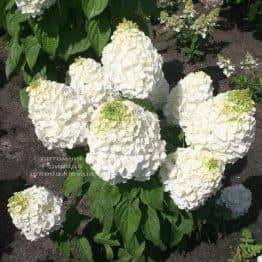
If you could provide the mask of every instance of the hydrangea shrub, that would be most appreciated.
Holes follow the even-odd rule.
[[[16,227],[31,241],[50,235],[63,255],[76,261],[118,260],[123,261],[160,261],[162,253],[170,248],[185,249],[192,239],[215,238],[227,219],[234,218],[231,194],[218,192],[223,184],[223,174],[225,165],[245,156],[254,138],[254,103],[246,90],[227,92],[213,97],[212,79],[203,72],[192,73],[180,81],[176,90],[170,92],[162,70],[162,59],[150,40],[133,21],[124,19],[116,27],[109,43],[115,13],[121,6],[122,1],[85,1],[70,3],[70,7],[47,1],[32,2],[33,6],[26,6],[30,1],[20,2],[20,12],[13,1],[5,6],[5,18],[16,13],[21,19],[15,35],[11,34],[15,27],[9,27],[10,40],[8,46],[12,54],[14,42],[17,48],[13,55],[17,57],[16,51],[20,51],[16,67],[9,58],[6,71],[10,73],[21,63],[21,67],[36,65],[40,54],[46,57],[44,66],[55,66],[60,44],[67,44],[60,39],[60,29],[66,27],[73,31],[75,27],[83,28],[86,23],[85,37],[90,45],[80,51],[70,46],[70,52],[59,57],[69,62],[66,77],[62,83],[41,78],[42,71],[35,68],[38,74],[28,75],[28,111],[38,137],[48,149],[58,148],[67,149],[68,155],[74,157],[71,164],[77,164],[78,170],[69,170],[63,187],[64,199],[71,198],[65,216],[62,211],[62,200],[44,188],[33,187],[16,193],[9,199],[8,210]],[[26,56],[22,39],[27,31],[23,31],[28,25],[31,29],[29,37],[37,40],[37,59],[32,61],[33,54]],[[153,6],[151,1],[137,1],[140,18]],[[78,204],[87,197],[90,210],[89,216],[79,212]],[[172,116],[171,126],[162,127],[160,122],[161,108],[166,116]],[[250,200],[252,196],[240,192],[237,198]],[[91,59],[91,55],[102,56],[101,63]],[[195,11],[189,6],[185,14],[192,16]],[[53,12],[64,12],[69,16],[54,16]],[[65,19],[73,19],[71,27],[67,27]],[[29,41],[28,46],[32,53],[35,46]],[[56,26],[50,28],[49,22],[57,22]],[[74,13],[79,7],[83,14]],[[73,60],[80,52],[83,57]],[[126,13],[115,14],[117,19]],[[241,215],[248,211],[246,205]],[[203,144],[203,137],[208,141]]]

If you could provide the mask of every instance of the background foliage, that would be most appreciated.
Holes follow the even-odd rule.
[[[139,24],[140,28],[148,33],[147,22],[147,16],[151,16],[156,14],[157,10],[154,0],[77,0],[73,1],[67,0],[58,0],[55,5],[46,10],[42,16],[34,18],[22,14],[18,11],[14,0],[1,0],[0,7],[0,26],[4,27],[8,34],[6,40],[7,44],[8,58],[6,65],[6,74],[8,78],[16,71],[22,71],[24,80],[27,84],[37,77],[48,75],[48,78],[57,80],[64,79],[67,65],[72,62],[75,57],[81,55],[87,55],[95,58],[99,58],[103,48],[109,40],[112,32],[120,21],[124,18],[131,19]]]

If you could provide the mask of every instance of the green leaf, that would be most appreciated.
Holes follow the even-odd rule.
[[[25,88],[21,89],[19,91],[20,102],[23,108],[27,110],[28,106],[29,98],[28,93],[27,93]]]
[[[35,33],[38,40],[41,45],[43,50],[48,54],[54,57],[59,44],[59,23],[57,19],[57,14],[50,13],[48,12],[46,16],[43,17],[43,18],[34,28]]]
[[[21,23],[27,20],[27,16],[19,12],[15,12],[17,13],[7,13],[6,18],[6,27],[9,34],[10,35],[15,38],[17,38],[20,32],[20,23]]]
[[[156,15],[158,10],[157,11],[156,1],[152,0],[141,0],[140,2],[141,8],[144,14],[150,16]]]
[[[149,100],[143,99],[139,99],[135,98],[131,99],[125,98],[128,100],[132,101],[142,107],[146,110],[152,112],[152,113],[156,113],[156,112],[152,104]]]
[[[30,69],[32,70],[34,67],[37,61],[38,57],[41,47],[41,46],[38,41],[36,37],[32,36],[29,36],[23,40],[24,53],[25,53],[26,60],[28,64]]]
[[[114,256],[113,249],[108,245],[104,245],[105,250],[106,254],[106,258],[108,262],[109,261],[113,260]]]
[[[132,260],[132,257],[127,250],[123,249],[120,248],[118,252],[118,261],[121,262],[127,262]]]
[[[176,151],[177,146],[178,147],[182,147],[184,143],[184,134],[182,130],[178,127],[173,126],[169,126],[161,129],[161,135],[162,139],[166,141],[166,150],[168,154],[173,152]]]
[[[139,208],[139,199],[135,199],[134,201],[129,203],[125,201],[120,203],[116,208],[115,213],[115,222],[117,227],[121,234],[123,239],[127,242],[131,239],[133,235],[138,229],[141,219],[142,214]]]
[[[67,212],[66,214],[66,218],[64,223],[64,227],[63,227],[66,234],[70,234],[74,233],[74,232],[79,226],[82,219],[87,218],[79,213],[76,209],[75,207],[71,206]]]
[[[153,208],[158,210],[162,210],[163,208],[163,204],[164,192],[162,187],[155,179],[151,179],[145,186],[142,191],[140,195],[141,201],[145,204]]]
[[[91,45],[91,44],[86,34],[82,29],[78,28],[66,28],[65,31],[61,32],[60,39],[60,44],[58,52],[61,57],[65,60],[68,60],[71,55],[77,54],[86,51]]]
[[[69,240],[65,234],[61,234],[61,231],[56,231],[52,233],[51,233],[50,237],[51,239],[55,244],[60,252],[64,254],[66,257],[70,257],[71,251],[71,244]]]
[[[147,239],[157,246],[159,246],[162,250],[165,248],[163,243],[160,238],[160,222],[157,213],[154,209],[149,206],[147,208],[147,218],[145,223],[143,232],[146,239]]]
[[[71,251],[70,241],[68,240],[63,240],[65,241],[61,241],[57,243],[57,246],[61,253],[62,252],[66,257],[70,257]]]
[[[190,237],[193,230],[193,220],[192,215],[188,213],[187,217],[181,215],[181,220],[180,224],[178,228],[179,228],[179,232],[180,231],[184,234],[189,236]]]
[[[80,237],[76,242],[76,247],[80,257],[80,261],[85,262],[90,262],[94,261],[93,259],[93,255],[91,247],[89,241],[84,237]]]
[[[172,224],[171,228],[171,232],[170,247],[174,247],[175,246],[180,242],[181,242],[184,236],[184,233],[181,231],[179,229],[175,224]]]
[[[114,208],[112,207],[116,206],[120,199],[121,195],[120,195],[118,187],[110,185],[109,183],[104,181],[98,177],[97,176],[93,176],[90,180],[90,186],[88,191],[88,195],[90,200],[90,208],[95,217],[97,217],[104,227],[103,230],[106,231],[110,230],[111,227],[113,222]]]
[[[119,246],[120,244],[118,240],[113,240],[111,239],[112,235],[109,233],[105,232],[100,232],[102,233],[98,233],[94,238],[94,240],[96,243],[110,246]]]
[[[104,11],[108,4],[108,0],[82,0],[82,7],[85,14],[89,19],[93,18],[98,15],[102,13]]]
[[[104,16],[100,15],[100,16],[93,19],[89,21],[87,21],[86,25],[86,29],[88,36],[89,39],[91,43],[92,47],[98,55],[99,57],[101,54],[103,49],[108,42],[111,34],[111,31],[110,22],[107,16]]]
[[[12,73],[16,70],[19,64],[23,49],[17,42],[13,42],[10,47],[8,51],[8,57],[6,62],[6,66],[5,69],[7,78],[9,78]]]
[[[31,71],[28,65],[29,64],[24,64],[24,67],[23,65],[22,70],[23,78],[26,84],[28,85],[33,81],[40,78],[45,78],[47,73],[47,67],[44,63],[44,61],[38,61],[41,59],[39,59],[35,66],[33,70]]]
[[[67,198],[71,193],[81,191],[81,188],[83,184],[83,179],[84,181],[82,174],[77,172],[73,172],[69,174],[69,175],[64,182],[63,189],[64,194]]]

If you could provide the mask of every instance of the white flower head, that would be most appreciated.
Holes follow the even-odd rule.
[[[172,89],[168,97],[168,101],[163,110],[165,115],[170,123],[179,125],[183,127],[187,126],[190,121],[192,117],[192,113],[196,110],[197,105],[207,100],[213,96],[213,87],[211,78],[207,74],[202,71],[191,73],[184,78],[179,81],[175,88]]]
[[[111,39],[112,41],[104,48],[102,56],[102,63],[104,67],[104,72],[106,77],[116,90],[119,90],[125,98],[149,99],[154,101],[158,100],[153,96],[156,94],[168,93],[168,85],[164,77],[162,66],[163,61],[161,56],[154,47],[150,38],[146,36],[143,32],[139,30],[137,25],[133,22],[124,20],[123,22],[119,24]],[[155,106],[162,106],[158,104]]]
[[[232,186],[228,187],[227,187],[222,190],[220,197],[218,200],[218,204],[223,205],[231,211],[232,217],[234,219],[236,219],[248,213],[248,211],[251,205],[252,201],[252,195],[251,191],[246,188],[241,184],[240,184]]]
[[[225,0],[201,0],[201,1],[205,6],[207,8],[211,8],[218,7],[222,5],[223,5],[224,1]]]
[[[221,186],[221,182],[225,166],[223,162],[215,158],[212,152],[197,150],[189,147],[187,148],[178,148],[176,152],[168,155],[163,165],[160,170],[160,175],[163,182],[165,191],[170,192],[170,196],[178,207],[187,211],[196,209],[204,204],[208,198],[216,193]]]
[[[119,183],[123,183],[132,178],[139,181],[144,181],[149,179],[157,170],[166,156],[165,151],[165,142],[161,140],[159,121],[156,115],[144,109],[133,102],[121,100],[117,100],[103,104],[97,109],[92,118],[90,129],[89,144],[90,152],[86,157],[86,162],[91,165],[97,175],[104,180],[114,184]]]
[[[33,17],[35,17],[40,15],[43,13],[44,9],[48,9],[51,6],[55,4],[56,0],[15,0],[16,4],[18,8],[21,12],[23,14],[27,14]]]
[[[87,111],[91,119],[91,117],[95,110],[99,106],[103,103],[114,98],[119,98],[119,93],[113,89],[111,85],[106,81],[104,76],[103,71],[101,64],[90,58],[80,58],[82,57],[76,59],[74,63],[70,65],[69,70],[67,74],[67,81],[69,86],[75,91],[77,95],[83,98],[86,102],[88,106]]]
[[[23,191],[14,193],[14,195],[8,199],[8,212],[9,212],[13,222],[16,227],[21,230],[22,234],[29,240],[33,241],[47,236],[52,232],[58,229],[61,225],[63,221],[62,208],[62,199],[57,197],[51,192],[46,189],[47,188],[34,186]]]
[[[241,69],[248,71],[255,70],[259,65],[259,64],[255,58],[248,52],[247,52],[244,60],[242,61],[241,61],[240,65]]]
[[[192,145],[196,148],[207,149],[211,150],[217,157],[227,163],[233,163],[245,156],[254,140],[255,134],[255,125],[256,121],[254,117],[255,109],[254,103],[248,90],[233,90],[218,95],[204,102],[198,106],[191,118],[190,124],[188,124],[185,130],[186,141],[188,145]]]
[[[46,80],[40,79],[32,83],[27,89],[29,96],[29,103],[28,107],[29,113],[29,117],[34,125],[36,134],[38,138],[43,144],[43,145],[49,149],[58,148],[68,148],[70,149],[78,145],[84,145],[87,143],[87,139],[90,121],[91,116],[87,110],[88,106],[84,98],[78,97],[72,89],[66,85]]]
[[[230,77],[235,71],[235,67],[232,63],[230,59],[225,57],[221,55],[218,55],[218,57],[217,64],[219,68],[223,70],[223,74],[227,76],[228,77]]]

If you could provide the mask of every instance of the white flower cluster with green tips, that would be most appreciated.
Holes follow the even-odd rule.
[[[20,192],[16,192],[13,196],[9,198],[8,203],[8,211],[10,215],[15,226],[20,229],[22,233],[28,240],[32,241],[48,236],[52,232],[58,229],[61,225],[63,221],[62,204],[63,203],[61,198],[57,197],[51,192],[46,189],[47,188],[34,186]]]
[[[138,29],[138,26],[134,23],[130,21],[124,21],[123,23],[119,24],[112,36],[112,41],[103,50],[102,58],[103,70],[108,81],[112,84],[115,89],[120,91],[123,97],[129,98],[150,99],[153,104],[156,108],[161,108],[166,101],[169,90],[168,84],[164,77],[162,69],[163,60],[161,56],[153,45],[151,39]]]
[[[180,125],[184,131],[186,143],[189,147],[185,149],[178,149],[178,151],[168,156],[160,172],[164,185],[164,189],[169,192],[171,197],[179,208],[187,210],[195,209],[204,203],[207,198],[219,189],[224,167],[227,163],[234,163],[245,156],[254,140],[255,134],[255,127],[256,121],[254,117],[255,111],[255,105],[248,90],[232,90],[213,97],[212,79],[202,72],[191,73],[183,79],[179,81],[178,85],[171,91],[166,105],[164,108],[164,113],[171,124]],[[202,168],[204,159],[210,159],[206,154],[210,154],[211,164],[218,164],[219,170],[216,174],[216,180],[210,180],[214,174],[205,169],[205,173]],[[219,180],[218,172],[221,175]]]
[[[186,0],[184,4],[184,9],[182,10],[182,14],[170,14],[166,11],[160,11],[160,23],[164,25],[164,31],[172,31],[176,33],[185,32],[192,32],[196,35],[200,35],[203,40],[213,31],[215,27],[217,22],[220,9],[216,8],[212,10],[207,14],[203,14],[197,17],[197,12],[194,7],[192,0]]]
[[[133,102],[129,101],[119,101],[104,103],[93,115],[90,128],[89,143],[90,152],[87,155],[86,160],[92,167],[98,176],[100,176],[103,180],[108,181],[113,184],[122,183],[133,178],[134,180],[141,181],[149,180],[151,175],[155,173],[166,157],[165,148],[165,142],[161,139],[159,121],[155,114],[145,110]]]
[[[44,9],[48,9],[51,6],[55,4],[56,0],[15,0],[16,4],[18,8],[21,12],[22,14],[26,14],[31,16],[34,17],[41,15],[44,11]]]
[[[197,148],[213,150],[212,151],[215,155],[226,163],[234,163],[245,156],[254,140],[255,136],[255,127],[256,121],[254,117],[255,109],[254,103],[251,98],[249,92],[246,90],[234,90],[220,94],[215,97],[200,104],[192,116],[190,123],[185,129],[186,139],[187,144]]]
[[[29,117],[34,125],[36,134],[38,138],[43,144],[43,145],[49,149],[58,148],[67,148],[71,149],[75,146],[79,145],[86,144],[90,120],[89,107],[87,101],[80,96],[77,96],[73,89],[68,86],[47,80],[39,79],[32,83],[27,89],[29,96],[29,106],[28,104]]]
[[[198,150],[189,147],[187,148],[178,148],[176,152],[168,155],[165,162],[160,170],[160,175],[163,182],[165,191],[170,192],[170,196],[178,207],[185,210],[193,210],[203,205],[208,198],[216,193],[221,186],[221,183],[225,167],[224,163],[216,158],[211,152]]]

